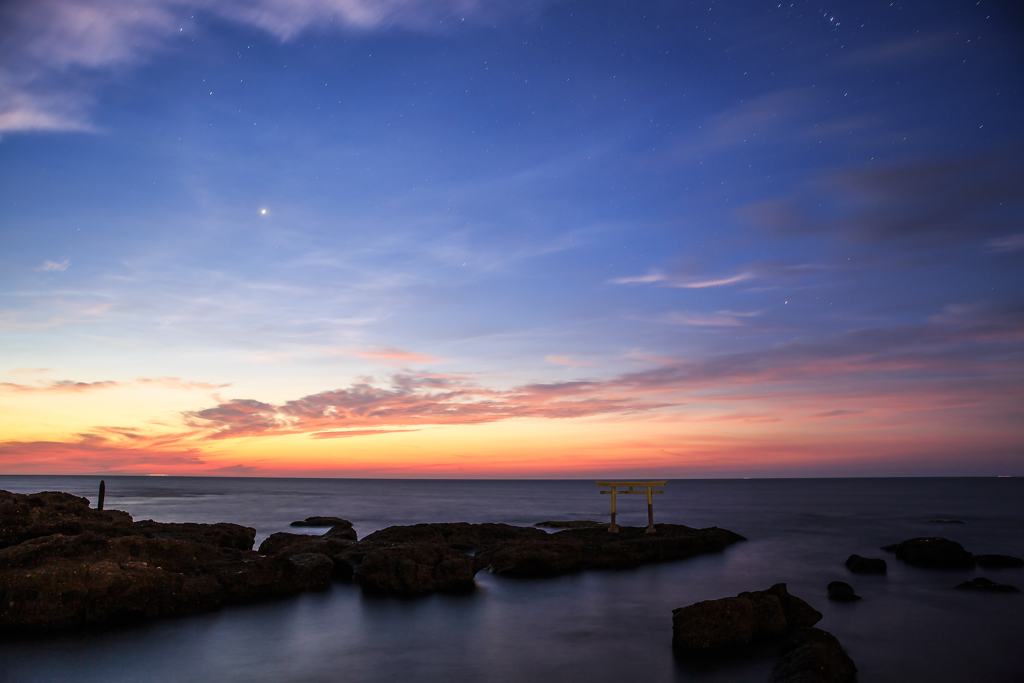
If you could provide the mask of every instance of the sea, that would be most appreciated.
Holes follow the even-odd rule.
[[[906,566],[879,547],[914,537],[940,536],[960,542],[969,552],[1024,556],[1024,478],[947,478],[670,480],[654,501],[655,522],[727,528],[749,539],[719,553],[629,570],[591,571],[550,579],[510,579],[480,572],[473,594],[405,599],[366,597],[355,585],[337,584],[323,592],[110,631],[0,642],[0,682],[274,682],[558,682],[616,683],[686,681],[763,683],[770,680],[776,645],[760,645],[744,655],[713,664],[688,662],[672,655],[672,609],[782,583],[824,615],[818,626],[834,634],[858,666],[858,683],[1024,682],[1024,595],[975,593],[952,588],[977,576],[1024,588],[1024,569],[931,570]],[[431,522],[497,522],[525,526],[547,520],[608,520],[609,500],[592,480],[408,480],[142,477],[105,476],[106,508],[128,511],[134,518],[169,522],[232,522],[256,528],[257,542],[307,516],[339,516],[352,521],[360,537],[387,526]],[[0,488],[22,493],[57,489],[96,500],[99,476],[0,476]],[[647,511],[643,495],[618,497],[618,524],[646,526]],[[887,559],[887,575],[851,575],[843,563],[853,553]],[[828,601],[826,585],[835,579],[849,582],[863,599],[852,604]]]

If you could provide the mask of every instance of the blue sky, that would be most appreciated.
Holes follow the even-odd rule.
[[[99,431],[116,423],[142,439],[148,426],[184,421],[180,439],[201,439],[235,426],[223,413],[198,437],[195,414],[245,400],[267,405],[263,421],[299,435],[319,433],[290,421],[287,402],[363,385],[397,396],[398,376],[474,387],[471,402],[497,391],[521,408],[531,386],[565,396],[546,413],[497,411],[487,419],[612,420],[625,444],[656,418],[668,442],[685,441],[687,422],[727,440],[733,425],[861,416],[841,431],[876,435],[898,423],[893,456],[942,447],[920,436],[936,421],[963,435],[986,433],[984,468],[1019,467],[1021,390],[1024,135],[1020,126],[1022,67],[1021,14],[1012,4],[987,2],[849,3],[478,2],[269,0],[219,3],[214,12],[186,1],[50,0],[6,4],[0,60],[0,335],[6,403],[24,408],[8,430],[8,467],[55,468],[34,458],[41,444],[100,444],[71,469],[116,467],[103,458],[137,447]],[[62,391],[92,405],[111,394],[108,425],[44,419],[48,400]],[[771,453],[738,459],[785,472],[809,429],[794,422]],[[412,415],[339,426],[399,432],[458,426],[418,409]],[[644,446],[624,446],[621,470],[687,466],[650,460]],[[569,405],[583,386],[590,393],[629,390],[628,398],[584,407]],[[968,472],[977,458],[957,443],[941,458],[950,473]],[[154,378],[176,386],[174,399],[131,396]],[[570,472],[590,455],[550,453]],[[841,472],[881,471],[850,454]],[[154,400],[150,419],[116,412]],[[800,472],[840,472],[810,457]],[[712,472],[734,472],[727,445]],[[465,444],[487,443],[479,429]]]

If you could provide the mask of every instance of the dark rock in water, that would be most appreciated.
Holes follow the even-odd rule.
[[[61,492],[44,492],[32,494],[17,494],[0,490],[0,549],[19,544],[25,541],[54,534],[74,535],[89,532],[101,533],[108,536],[131,535],[136,533],[130,516],[126,513],[114,510],[101,511],[90,508],[88,499]]]
[[[406,546],[372,548],[360,557],[353,576],[365,593],[400,596],[419,596],[436,592],[447,593],[460,593],[472,591],[475,587],[474,576],[480,567],[474,558],[459,550],[436,544],[415,544]]]
[[[857,670],[855,664],[832,634],[817,628],[805,628],[797,631],[787,638],[780,651],[779,658],[773,668],[772,675],[772,683],[849,683],[854,680]]]
[[[342,527],[339,534],[334,534],[334,528],[321,536],[280,532],[273,534],[262,542],[259,548],[260,554],[287,557],[313,553],[322,555],[330,559],[333,565],[332,578],[341,581],[350,581],[353,577],[353,566],[346,554],[354,544],[354,540],[347,539],[349,528]]]
[[[645,564],[682,559],[702,554],[720,551],[745,538],[730,531],[718,528],[696,529],[680,525],[657,524],[655,534],[645,534],[645,527],[620,527],[619,534],[611,534],[604,528],[571,529],[552,534],[532,529],[542,536],[513,542],[486,544],[477,553],[477,557],[484,561],[492,573],[511,577],[526,578],[549,577],[591,569],[619,569],[634,568]]]
[[[900,543],[882,547],[884,551],[894,552],[897,558],[911,565],[920,567],[946,569],[963,568],[972,568],[975,563],[973,555],[965,550],[960,544],[944,538],[934,537],[922,537],[907,540]]]
[[[429,523],[388,527],[368,535],[362,541],[370,543],[390,543],[394,544],[415,543],[437,544],[469,551],[488,543],[546,538],[550,535],[539,529],[520,527],[499,523],[472,524],[464,522],[457,523]]]
[[[149,538],[158,538],[195,541],[197,543],[240,550],[252,550],[256,532],[254,528],[228,523],[202,524],[198,523],[161,523],[150,520],[134,521],[134,527],[137,532]]]
[[[331,562],[295,562],[286,558],[262,557],[252,552],[212,546],[185,540],[150,538],[140,535],[109,538],[90,531],[72,536],[56,534],[32,540],[0,550],[0,631],[20,633],[129,622],[165,616],[192,614],[216,609],[225,604],[239,603],[292,594],[328,584]]]
[[[1014,568],[1024,566],[1024,559],[1012,556],[993,554],[985,554],[983,555],[975,555],[974,558],[977,566],[987,569],[1004,568]]]
[[[846,560],[845,565],[850,571],[856,574],[882,574],[887,572],[887,566],[885,560],[880,558],[866,558],[853,554]]]
[[[535,523],[533,526],[538,527],[564,529],[570,529],[594,527],[607,527],[609,523],[589,520],[571,520],[569,521],[547,521]]]
[[[699,657],[726,654],[749,645],[755,640],[780,636],[795,629],[810,626],[820,620],[822,615],[801,599],[789,594],[785,584],[777,584],[764,591],[744,592],[735,597],[704,601],[673,610],[673,649],[679,654]]]
[[[963,521],[955,519],[934,519],[926,521],[927,523],[940,524],[966,524]]]
[[[978,577],[972,581],[959,584],[955,586],[956,589],[986,592],[1005,593],[1020,593],[1019,589],[1011,585],[998,584],[986,578]]]
[[[306,518],[305,520],[292,522],[289,526],[294,527],[323,527],[335,528],[342,526],[351,528],[353,524],[349,521],[338,517],[315,516]],[[356,540],[353,531],[353,536],[352,540]]]
[[[325,556],[263,557],[251,551],[254,529],[231,524],[164,524],[146,520],[135,524],[126,512],[90,510],[87,499],[55,492],[27,495],[0,492],[0,633],[44,632],[108,624],[119,624],[165,616],[192,614],[216,609],[223,605],[267,599],[325,586],[331,577],[332,561]]]
[[[828,595],[828,599],[840,602],[849,602],[861,600],[861,597],[856,595],[853,587],[846,583],[841,581],[834,581],[829,583],[827,587]]]

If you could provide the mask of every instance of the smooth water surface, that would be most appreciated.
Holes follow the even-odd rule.
[[[988,595],[952,590],[952,586],[980,575],[1024,588],[1024,569],[929,571],[905,566],[878,547],[912,537],[939,535],[958,541],[972,552],[1024,556],[1024,486],[1021,479],[671,480],[655,501],[656,521],[728,528],[749,538],[719,554],[625,571],[602,571],[544,580],[512,580],[479,573],[475,594],[406,600],[365,598],[354,585],[337,585],[325,592],[108,633],[0,643],[0,681],[268,681],[672,681],[766,681],[775,657],[770,647],[717,667],[698,667],[676,660],[671,653],[671,609],[781,582],[825,615],[818,626],[835,634],[858,665],[860,683],[919,681],[1024,681],[1024,600],[1021,595]],[[160,521],[236,522],[257,528],[257,542],[307,515],[336,515],[352,520],[360,537],[388,525],[446,521],[501,522],[525,526],[545,519],[606,519],[608,502],[592,481],[475,481],[106,477],[106,506]],[[0,477],[0,488],[18,492],[62,490],[95,499],[99,477]],[[842,564],[851,553],[888,560],[886,576],[852,576]],[[620,497],[620,524],[646,525],[644,497]],[[864,599],[851,605],[828,602],[825,587],[832,580],[847,580]],[[937,519],[957,519],[965,524],[937,524]]]

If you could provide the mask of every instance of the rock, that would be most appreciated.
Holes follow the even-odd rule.
[[[479,567],[474,558],[459,550],[436,544],[415,544],[406,546],[372,548],[361,557],[353,576],[365,593],[371,594],[413,597],[437,592],[446,593],[464,593],[475,589],[474,576]]]
[[[856,574],[883,574],[887,572],[887,566],[885,560],[880,558],[866,558],[853,554],[846,560],[845,565],[850,571]]]
[[[780,650],[779,657],[772,671],[772,683],[848,683],[854,680],[857,670],[855,664],[832,634],[817,628],[803,628],[788,637]]]
[[[712,656],[728,653],[750,645],[755,640],[780,636],[794,629],[812,625],[821,619],[822,615],[801,599],[789,594],[784,584],[777,584],[764,591],[744,592],[735,597],[704,601],[673,610],[673,649],[681,655]]]
[[[965,590],[970,590],[984,592],[1007,593],[1020,593],[1019,589],[1011,585],[998,584],[984,577],[977,577],[972,581],[959,584],[955,586],[956,589]]]
[[[985,554],[983,555],[975,555],[974,558],[977,566],[987,569],[1004,568],[1014,568],[1024,566],[1024,559],[1012,556],[993,554]]]
[[[183,540],[191,540],[201,544],[247,551],[252,549],[256,532],[254,528],[228,523],[202,524],[198,523],[161,523],[150,520],[134,521],[134,527],[137,532],[149,538],[161,538]]]
[[[327,585],[332,565],[326,557],[321,561],[260,556],[253,552],[200,544],[195,541],[147,537],[140,535],[109,538],[92,531],[72,536],[57,534],[37,538],[0,550],[0,632],[42,632],[105,624],[114,625],[166,616],[192,614],[213,610],[223,605],[267,599]]]
[[[861,597],[856,595],[852,586],[842,581],[833,581],[827,585],[828,599],[840,602],[849,602],[861,600]]]
[[[535,523],[533,526],[538,527],[565,529],[569,529],[595,527],[607,527],[609,523],[589,520],[571,520],[569,521],[547,521]]]
[[[306,518],[305,520],[292,522],[289,526],[294,527],[328,527],[332,528],[343,527],[352,528],[352,524],[350,521],[337,517],[316,516]],[[351,540],[356,540],[354,534]]]
[[[102,533],[109,536],[130,535],[136,533],[130,516],[126,513],[114,510],[101,511],[90,508],[88,499],[61,492],[44,492],[32,494],[17,494],[0,490],[0,549],[19,544],[25,541],[54,534],[74,535],[89,532]]]
[[[511,542],[487,544],[479,549],[476,556],[486,563],[492,573],[511,577],[526,578],[549,577],[591,569],[619,569],[634,568],[645,564],[675,560],[723,550],[730,545],[746,539],[736,533],[720,528],[695,529],[680,525],[657,524],[655,534],[645,534],[645,527],[620,527],[619,534],[611,534],[604,528],[571,529],[552,534],[531,529],[542,536]]]
[[[920,567],[945,569],[960,568],[972,568],[975,562],[974,557],[959,544],[944,538],[934,537],[923,537],[906,540],[900,543],[883,547],[882,550],[894,552],[897,558],[911,565]]]
[[[259,550],[259,554],[288,557],[311,553],[323,555],[332,561],[332,578],[339,581],[352,581],[354,567],[351,560],[344,554],[353,546],[354,541],[347,538],[339,538],[339,536],[347,536],[347,528],[342,528],[342,534],[333,535],[334,529],[320,536],[279,532],[273,534],[262,542]]]
[[[546,538],[550,535],[539,529],[520,527],[499,523],[472,524],[460,522],[458,523],[429,523],[388,527],[364,537],[363,542],[378,544],[383,543],[401,544],[406,543],[423,543],[443,545],[468,551],[473,550],[485,544],[505,541]]]

